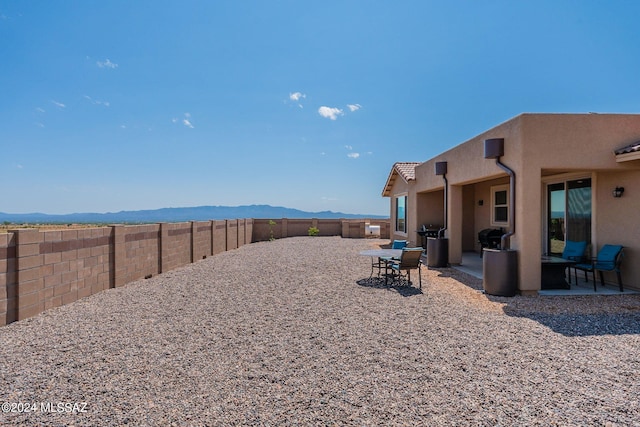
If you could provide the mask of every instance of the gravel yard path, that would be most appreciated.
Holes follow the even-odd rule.
[[[479,292],[481,281],[451,269],[423,269],[423,289],[386,287],[364,280],[369,275],[370,259],[357,253],[388,241],[315,237],[303,237],[251,244],[145,280],[138,281],[0,328],[0,402],[36,403],[35,412],[0,412],[0,425],[89,426],[367,425],[640,426],[640,296],[579,297],[488,297]]]

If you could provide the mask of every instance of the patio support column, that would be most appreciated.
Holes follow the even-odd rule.
[[[518,261],[519,281],[519,288],[522,295],[535,294],[541,289],[541,276],[542,216],[542,194],[541,173],[539,168],[533,169],[523,165],[516,188],[517,196],[515,208],[516,222],[516,234],[512,240],[519,253]]]
[[[449,264],[461,264],[462,260],[463,217],[463,187],[458,185],[449,185],[448,204],[448,216],[447,220],[448,224],[449,252]]]

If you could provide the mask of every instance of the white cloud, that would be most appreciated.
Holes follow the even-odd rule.
[[[306,98],[306,95],[301,93],[302,92],[293,92],[295,93],[290,93],[289,98],[293,101],[298,101],[302,98]]]
[[[21,164],[17,164],[17,168],[19,169],[23,169],[23,165]]]
[[[300,92],[289,93],[289,100],[294,102],[297,103],[298,107],[300,108],[304,108],[300,100],[306,98],[306,94],[304,94]]]
[[[104,61],[97,61],[96,64],[101,68],[109,68],[114,69],[118,67],[118,64],[111,62],[108,58]]]
[[[355,159],[360,157],[360,154],[359,153],[351,152],[353,153],[349,153],[348,152],[347,157],[352,158],[354,158]]]
[[[38,108],[37,106],[36,111],[40,113],[45,113],[45,110],[43,108],[39,107]]]
[[[35,123],[36,126],[40,128],[44,128],[46,126],[43,123],[39,122]]]
[[[181,123],[186,127],[193,129],[194,129],[194,125],[192,123],[190,119],[192,115],[188,112],[183,113],[184,118],[180,119],[181,118],[175,118],[175,117],[171,119],[172,123]]]
[[[54,100],[50,101],[55,105],[60,108],[65,108],[66,106],[65,104],[58,102]]]
[[[338,116],[343,115],[343,110],[333,107],[322,106],[318,109],[318,113],[323,117],[328,118],[332,120],[336,120]]]
[[[348,150],[353,150],[353,147],[350,145],[345,145],[345,148]]]
[[[360,104],[348,104],[347,106],[351,112],[353,112],[358,110],[362,107],[361,106]]]
[[[92,104],[97,105],[101,105],[109,108],[110,104],[108,101],[103,101],[95,100],[90,97],[86,95],[84,95],[84,98],[91,102]]]

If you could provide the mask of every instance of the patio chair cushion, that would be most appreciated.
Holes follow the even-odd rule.
[[[617,261],[618,255],[623,248],[621,245],[609,245],[607,244],[602,247],[598,253],[593,267],[597,270],[612,271],[616,270],[619,266],[617,265]]]
[[[585,252],[587,245],[587,241],[571,241],[567,240],[565,243],[565,247],[562,254],[562,258],[570,260],[579,262],[583,260]]]
[[[391,249],[403,249],[407,246],[408,242],[405,240],[393,240]],[[379,257],[379,263],[389,262],[389,261],[393,260],[397,260],[400,258],[387,256],[388,257]]]
[[[402,249],[406,247],[408,243],[406,240],[395,240],[392,242],[392,246],[391,249]]]

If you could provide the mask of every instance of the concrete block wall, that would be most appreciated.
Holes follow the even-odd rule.
[[[212,224],[210,220],[205,222],[201,221],[199,222],[192,222],[192,240],[193,248],[192,246],[193,262],[203,259],[212,254]]]
[[[227,220],[216,220],[212,222],[212,230],[213,242],[212,240],[213,249],[212,254],[214,255],[223,252],[227,250]]]
[[[237,246],[238,248],[244,245],[245,243],[245,219],[238,219],[237,222]]]
[[[17,320],[16,314],[17,300],[17,283],[16,238],[15,233],[0,234],[0,326]]]
[[[15,256],[12,269],[9,264],[11,260],[7,258],[7,268],[5,278],[14,278],[14,284],[7,281],[4,285],[4,294],[8,296],[4,316],[0,313],[0,325],[30,317],[48,309],[66,304],[101,291],[109,287],[111,282],[112,244],[112,229],[90,228],[81,230],[52,231],[40,232],[35,229],[15,230],[2,239],[15,240]],[[9,248],[6,252],[11,256]]]
[[[31,317],[41,312],[105,290],[176,268],[201,259],[251,242],[253,220],[237,220],[205,221],[182,223],[165,223],[133,226],[117,225],[107,227],[54,231],[40,231],[36,229],[22,229],[0,234],[0,325]],[[231,240],[231,245],[227,245],[227,240]]]
[[[238,220],[227,220],[227,237],[226,235],[227,243],[227,250],[238,249]]]
[[[191,263],[193,259],[192,248],[192,223],[160,223],[161,237],[161,251],[162,255],[161,264],[161,271],[165,272]]]
[[[365,224],[378,225],[381,227],[381,238],[389,238],[390,234],[390,225],[388,219],[348,219],[291,219],[284,218],[275,220],[265,219],[253,219],[252,230],[253,242],[260,241],[266,241],[270,239],[272,232],[275,239],[298,236],[307,236],[310,227],[315,227],[319,229],[319,235],[324,236],[341,236],[347,238],[363,238],[367,237],[365,233]],[[272,225],[268,224],[271,220],[275,223]]]
[[[72,302],[84,297],[143,278],[152,276],[255,241],[269,240],[271,227],[276,238],[308,235],[309,227],[318,227],[322,236],[339,235],[356,238],[364,237],[365,222],[381,226],[381,238],[389,238],[389,220],[295,219],[279,219],[272,228],[268,220],[246,219],[199,221],[184,223],[166,223],[128,226],[122,225],[72,230],[42,231],[35,229],[14,230],[0,235],[0,325],[30,317],[48,309]]]
[[[161,273],[160,224],[145,225],[129,226],[125,227],[125,236],[124,240],[126,261],[123,269],[120,274],[124,275],[120,282],[126,283]]]
[[[245,219],[245,224],[244,228],[245,232],[245,239],[244,244],[249,244],[253,242],[253,229],[254,219],[248,218],[250,219]]]
[[[319,229],[319,236],[341,236],[342,228],[341,221],[337,221],[328,219],[317,219],[314,224],[313,221],[311,225]],[[308,226],[307,228],[307,235],[308,233]]]

